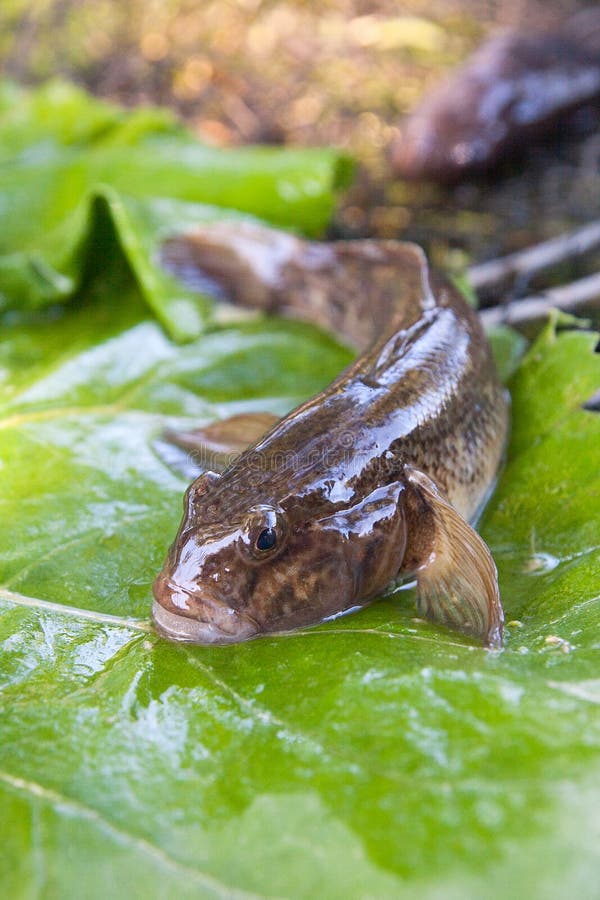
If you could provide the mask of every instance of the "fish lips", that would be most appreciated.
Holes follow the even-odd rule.
[[[221,645],[241,642],[257,636],[260,629],[258,623],[245,614],[203,595],[190,592],[171,582],[161,574],[154,582],[153,590],[155,599],[152,608],[152,614],[157,631],[164,637],[173,641],[210,645]],[[186,598],[189,612],[174,612],[166,606],[179,607]],[[173,604],[173,598],[177,598],[177,602]],[[194,614],[193,609],[199,610]]]

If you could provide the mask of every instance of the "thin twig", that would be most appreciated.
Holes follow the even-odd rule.
[[[557,308],[567,312],[575,312],[591,304],[596,308],[600,309],[600,273],[596,273],[562,286],[549,289],[540,294],[481,311],[481,317],[486,329],[502,324],[515,325],[520,325],[545,318],[551,309]],[[598,301],[597,308],[593,301]]]
[[[574,256],[580,255],[600,246],[600,221],[595,221],[581,228],[513,254],[470,267],[467,271],[470,283],[475,291],[487,291],[514,277],[524,275],[531,276],[540,271]]]

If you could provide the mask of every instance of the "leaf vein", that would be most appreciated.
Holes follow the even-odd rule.
[[[205,873],[189,866],[175,859],[159,846],[144,838],[126,831],[108,819],[97,810],[80,801],[33,781],[27,780],[0,769],[0,781],[17,791],[28,794],[51,805],[89,822],[106,832],[110,833],[118,842],[133,847],[148,856],[161,868],[170,870],[187,878],[191,878],[213,891],[216,895],[225,899],[234,898],[241,900],[263,900],[263,896],[232,887]]]
[[[144,632],[155,635],[155,631],[149,621],[142,619],[133,619],[65,605],[39,598],[31,597],[0,587],[0,599],[21,606],[48,611],[63,615],[86,619],[101,624],[110,624]]]

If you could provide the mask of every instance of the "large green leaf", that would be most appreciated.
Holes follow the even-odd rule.
[[[150,623],[151,582],[178,524],[185,480],[166,464],[160,438],[165,425],[188,426],[252,408],[282,413],[329,381],[349,358],[333,340],[300,323],[254,320],[215,328],[182,347],[167,337],[152,312],[180,338],[200,329],[202,310],[151,262],[161,236],[177,223],[219,215],[218,211],[188,205],[175,193],[166,201],[111,185],[71,209],[78,241],[64,243],[64,258],[86,260],[84,288],[72,303],[40,311],[14,310],[0,317],[0,882],[9,898],[204,897],[451,898],[597,898],[597,853],[600,837],[600,676],[600,415],[580,408],[600,383],[600,356],[590,333],[545,331],[512,376],[514,427],[506,466],[482,527],[497,560],[509,626],[505,649],[497,654],[415,619],[412,592],[397,592],[355,615],[304,632],[223,648],[177,647],[157,638]],[[115,112],[99,106],[86,121],[73,109],[54,120],[42,104],[37,114],[52,146],[109,140]],[[11,245],[14,282],[2,281],[6,306],[36,306],[23,287],[36,271],[43,286],[53,279],[44,266],[32,269],[7,216],[2,217]],[[32,112],[24,109],[21,123],[6,89],[0,103],[12,115],[12,155],[30,159],[37,192],[46,191],[28,135]],[[18,196],[24,170],[15,168],[11,179],[1,169],[0,205]],[[152,112],[119,121],[135,145]],[[514,341],[506,333],[497,342],[506,372],[515,369]],[[59,277],[79,279],[65,264]],[[145,165],[152,169],[153,136]],[[56,186],[50,167],[46,189]]]
[[[329,149],[284,149],[257,147],[226,151],[202,146],[164,110],[148,109],[130,113],[93,99],[70,84],[53,82],[29,94],[11,85],[0,85],[0,309],[14,307],[39,307],[72,296],[90,267],[104,264],[97,256],[105,218],[111,219],[123,251],[136,274],[146,298],[172,335],[182,340],[199,335],[207,311],[206,301],[185,291],[164,273],[158,264],[158,244],[171,229],[224,214],[209,204],[258,215],[271,222],[312,234],[321,232],[330,218],[336,190],[349,176],[349,162]]]
[[[589,333],[544,334],[525,359],[512,383],[514,426],[509,459],[483,528],[498,561],[507,616],[524,624],[510,626],[505,651],[491,654],[461,638],[414,619],[413,596],[402,592],[350,617],[302,633],[223,648],[177,647],[155,637],[149,622],[150,583],[177,525],[184,481],[162,461],[157,444],[165,424],[185,425],[253,407],[281,412],[328,381],[347,359],[347,352],[305,325],[264,320],[217,329],[183,348],[171,342],[147,314],[127,274],[113,269],[78,305],[41,317],[4,323],[0,363],[0,653],[2,680],[0,783],[3,830],[0,881],[10,897],[201,896],[472,897],[597,897],[599,745],[600,417],[579,407],[599,383],[600,361]]]

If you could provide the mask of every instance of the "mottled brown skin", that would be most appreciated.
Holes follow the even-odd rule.
[[[398,575],[417,573],[421,612],[497,646],[501,639],[502,616],[494,565],[485,545],[464,519],[474,517],[494,482],[507,433],[507,402],[476,315],[450,285],[430,273],[423,251],[412,244],[367,241],[319,245],[256,226],[225,223],[171,240],[165,248],[165,262],[178,273],[198,270],[226,286],[232,300],[262,309],[309,318],[355,344],[362,353],[329,387],[287,415],[219,475],[206,472],[188,488],[181,527],[155,585],[154,617],[161,632],[177,640],[222,643],[307,625],[373,599]]]
[[[533,141],[537,141],[558,130],[578,108],[600,101],[600,10],[589,9],[584,20],[580,14],[558,32],[507,33],[490,39],[455,73],[427,96],[407,120],[392,148],[391,161],[396,174],[406,179],[421,179],[450,183],[469,175],[490,170],[506,157],[513,156]]]

